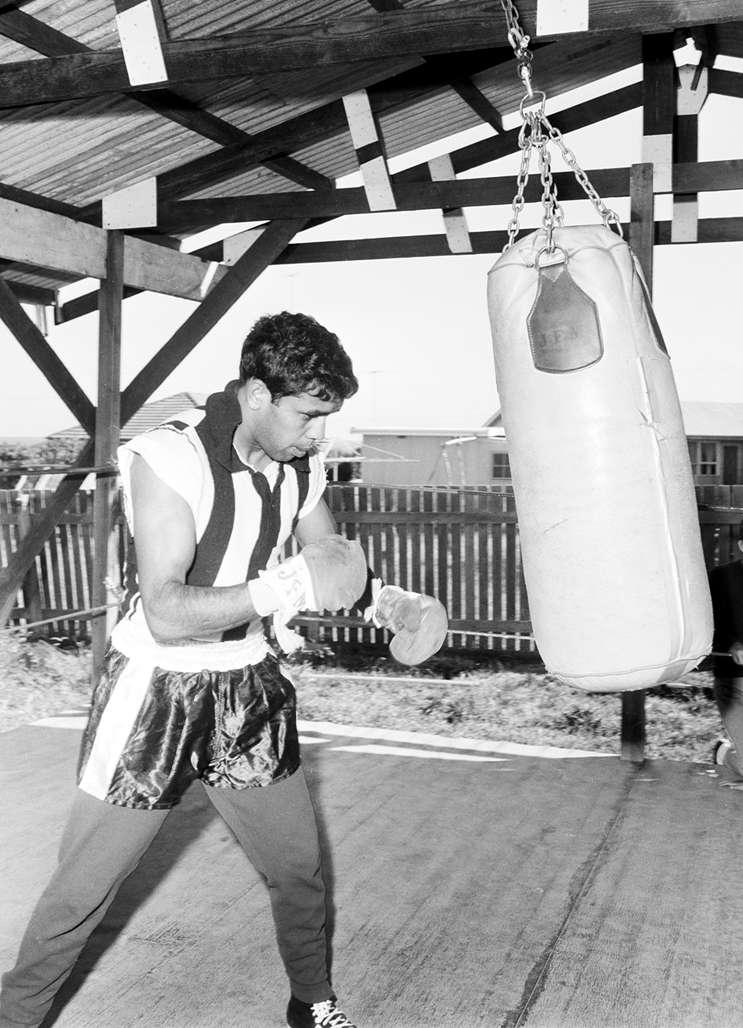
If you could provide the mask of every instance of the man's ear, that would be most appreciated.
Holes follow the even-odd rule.
[[[743,554],[743,540],[739,539],[737,542],[737,546],[742,556]]]
[[[272,396],[265,383],[261,380],[257,378],[250,378],[245,386],[245,398],[248,405],[251,410],[258,410],[272,402]]]

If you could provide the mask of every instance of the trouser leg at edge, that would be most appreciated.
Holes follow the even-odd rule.
[[[741,766],[741,757],[743,753],[743,678],[715,678],[713,684],[714,695],[723,725],[734,747],[734,752],[728,753],[725,763],[737,776],[743,779],[743,770]]]
[[[3,976],[0,997],[0,1028],[39,1025],[49,1009],[57,992],[67,978],[90,935],[101,921],[122,883],[137,866],[168,814],[167,810],[146,811],[116,806],[78,790],[60,846],[59,863],[48,885],[35,907],[25,931],[14,967]]]
[[[266,786],[239,790],[205,786],[208,797],[235,835],[254,866],[268,885],[279,951],[289,978],[292,993],[300,1000],[311,1003],[323,1001],[332,995],[327,966],[326,903],[320,846],[314,809],[301,768],[288,779]]]

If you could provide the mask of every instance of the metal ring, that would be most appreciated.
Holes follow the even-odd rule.
[[[524,119],[526,116],[524,112],[524,107],[527,103],[530,105],[535,104],[537,98],[542,97],[539,101],[540,117],[544,115],[544,111],[546,103],[546,94],[540,90],[533,90],[531,94],[524,96],[521,101],[519,107],[520,116]]]
[[[554,244],[551,249],[546,246],[541,248],[537,253],[534,259],[534,265],[537,270],[539,270],[539,260],[542,254],[546,252],[551,254],[558,250],[560,250],[564,255],[565,260],[564,263],[567,263],[568,257],[567,251],[563,247],[558,244]]]

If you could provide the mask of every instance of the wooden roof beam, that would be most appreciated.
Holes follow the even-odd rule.
[[[158,191],[174,200],[227,180],[275,157],[298,151],[349,131],[343,101],[339,99],[254,135],[249,143],[235,144],[194,159],[158,176]],[[424,66],[392,77],[368,89],[376,116],[396,110],[427,96],[442,85],[440,75]],[[509,48],[463,55],[463,63],[471,70],[479,71],[494,66],[502,56],[503,61],[513,61],[512,52]],[[100,202],[86,207],[86,215],[92,220],[100,219]]]
[[[505,22],[501,16],[493,17],[492,5],[462,0],[457,6],[407,11],[291,27],[266,29],[225,37],[170,41],[162,44],[171,85],[227,78],[252,78],[336,64],[372,61],[387,57],[460,52],[501,45],[506,41]],[[51,57],[46,61],[18,61],[0,66],[0,108],[109,95],[150,89],[148,84],[131,87],[121,50],[111,49]],[[162,88],[160,83],[152,83],[152,89]]]
[[[249,134],[205,110],[171,90],[161,88],[145,92],[132,91],[127,94],[131,100],[199,135],[223,146],[251,143],[252,139]],[[48,26],[11,5],[0,8],[0,34],[49,57],[58,57],[96,52],[75,39]],[[306,188],[332,188],[334,184],[325,176],[289,157],[277,156],[263,162],[264,166],[287,179]]]
[[[507,38],[504,14],[493,2],[461,0],[444,5],[291,26],[264,28],[231,36],[163,42],[163,52],[171,84],[230,78],[253,78],[288,71],[385,58],[454,53],[502,45]],[[0,93],[3,108],[133,91],[121,50],[105,50],[50,58],[46,61],[11,62],[0,67]],[[740,20],[740,0],[653,0],[652,4],[639,5],[629,0],[592,0],[589,33],[648,33]],[[586,32],[538,37],[535,28],[536,0],[520,3],[522,28],[533,40],[584,37]],[[150,88],[140,83],[138,90]]]
[[[326,219],[370,212],[364,188],[345,188],[326,195],[310,192],[254,195],[168,202],[158,206],[158,223],[168,231],[184,231],[189,225],[203,221],[215,224],[225,224],[301,217]],[[499,176],[431,182],[393,182],[397,210],[404,211],[497,205],[512,203],[516,187],[514,176]],[[743,160],[673,164],[672,192],[678,194],[739,189],[743,189]],[[629,167],[587,171],[590,181],[600,196],[619,197],[629,195],[630,171]],[[584,199],[586,195],[572,172],[553,173],[560,200]],[[538,202],[543,188],[538,177],[532,176],[528,182],[525,195],[527,202]]]
[[[720,69],[710,69],[708,73],[709,77],[708,84],[710,92],[733,97],[743,98],[743,74]]]
[[[292,137],[298,148],[308,146],[330,135],[348,131],[342,102],[338,101],[256,136],[254,150],[249,155],[244,148],[217,153],[189,162],[158,178],[160,194],[176,199],[217,181],[224,181],[248,167],[251,159],[257,164],[257,155],[290,146]],[[641,106],[642,85],[638,82],[557,113],[550,120],[563,133],[580,129],[599,121]],[[491,162],[518,149],[518,128],[458,149],[450,154],[456,174]],[[416,99],[425,92],[424,87],[416,87],[419,77],[411,73],[395,77],[396,82],[403,79],[402,87],[375,93],[375,87],[370,87],[376,114],[401,104],[401,96]],[[425,162],[393,175],[393,183],[430,181],[429,165]],[[100,204],[91,206],[90,216],[100,218]],[[343,204],[342,191],[338,191],[339,203]],[[184,230],[192,231],[199,221]]]
[[[92,436],[95,429],[95,408],[77,382],[51,347],[35,324],[28,316],[8,285],[0,279],[0,318],[33,361],[42,372],[85,430]]]
[[[363,260],[380,260],[435,256],[452,256],[446,235],[442,233],[433,235],[379,238],[292,244],[276,259],[275,264],[297,264]],[[743,218],[711,218],[698,220],[698,242],[718,242],[743,241]],[[495,258],[502,250],[508,240],[507,231],[469,232],[473,254],[493,254]],[[655,245],[671,245],[671,220],[655,222]],[[623,229],[626,239],[629,231],[629,224],[624,223]]]
[[[498,132],[503,132],[502,118],[500,114],[487,98],[468,77],[454,76],[449,81],[450,86],[484,123],[489,124]],[[377,12],[398,11],[404,9],[400,0],[367,0]],[[423,55],[423,59],[428,63],[434,64],[439,63],[440,67],[446,68],[446,62],[440,58]]]
[[[38,267],[55,269],[82,277],[106,278],[107,231],[56,214],[0,199],[0,218],[4,229],[0,237],[0,258],[22,262]],[[127,236],[125,242],[124,279],[125,285],[189,299],[202,300],[209,288],[224,273],[224,269],[213,270],[208,263],[195,256],[150,243],[132,236]]]
[[[271,155],[297,151],[348,131],[343,102],[338,100],[280,124],[255,136],[251,146],[235,146],[197,158],[159,176],[158,186],[163,195],[178,199],[238,175]],[[395,76],[368,89],[375,114],[379,117],[390,111],[398,110],[427,96],[442,85],[440,74],[426,65]],[[563,131],[578,128],[629,109],[626,105],[640,106],[640,87],[636,84],[563,112],[551,120]],[[476,143],[472,153],[485,153],[468,167],[485,163],[517,149],[518,132],[514,131]],[[461,68],[471,74],[513,60],[511,46],[505,49],[462,55]],[[460,162],[466,147],[452,154],[456,171],[465,170]],[[564,57],[569,58],[571,47],[566,45]],[[422,177],[429,178],[425,164]],[[418,171],[410,177],[421,177]]]

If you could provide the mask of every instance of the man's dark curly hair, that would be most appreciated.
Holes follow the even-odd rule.
[[[274,315],[261,317],[252,328],[242,347],[238,380],[242,386],[252,377],[264,382],[271,394],[274,402],[283,396],[296,395],[307,392],[325,401],[343,401],[356,393],[358,385],[351,363],[337,336],[326,329],[310,316],[284,312]]]

